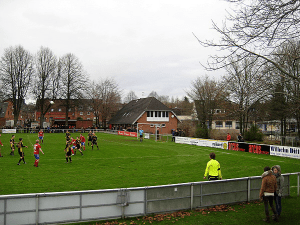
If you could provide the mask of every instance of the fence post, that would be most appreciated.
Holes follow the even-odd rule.
[[[297,180],[297,196],[299,196],[300,192],[300,173],[298,173]]]
[[[35,211],[36,217],[36,225],[40,224],[39,223],[39,195],[37,194],[35,199],[36,205],[36,213]]]
[[[190,189],[191,193],[191,211],[193,208],[193,198],[194,200],[193,195],[194,195],[193,188],[193,182],[191,185],[191,191]]]
[[[145,187],[144,198],[144,216],[148,215],[147,214],[147,187]]]
[[[247,192],[247,201],[249,202],[251,198],[251,181],[249,177],[248,176],[247,183],[247,187],[248,185]]]
[[[203,194],[202,190],[203,192],[202,188],[203,184],[201,182],[200,187],[200,197],[201,195],[200,200],[200,206],[204,205],[203,204]]]
[[[6,221],[7,211],[7,199],[4,199],[4,225],[6,225]]]

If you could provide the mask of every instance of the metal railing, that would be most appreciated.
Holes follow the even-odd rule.
[[[261,176],[222,180],[186,183],[158,186],[117,189],[82,191],[47,193],[24,194],[16,195],[4,195],[0,196],[0,224],[6,225],[21,224],[51,224],[90,221],[142,216],[157,213],[163,213],[181,210],[186,210],[225,204],[245,202],[259,199],[259,194],[261,183]],[[284,185],[284,196],[290,196],[290,180],[291,176],[297,175],[297,193],[299,196],[300,178],[300,172],[294,173],[283,174],[285,180]]]

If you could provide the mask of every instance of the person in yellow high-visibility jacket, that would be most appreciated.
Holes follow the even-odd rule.
[[[204,178],[205,180],[208,175],[208,179],[211,180],[216,180],[220,179],[221,180],[222,178],[220,166],[220,164],[219,162],[215,160],[216,155],[213,152],[209,154],[210,158],[210,160],[207,164],[204,175]]]

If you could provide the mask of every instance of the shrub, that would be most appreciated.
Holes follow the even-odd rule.
[[[256,140],[257,141],[263,141],[263,136],[264,136],[263,134],[256,125],[252,125],[249,130],[245,132],[245,140],[252,141]]]
[[[208,138],[208,129],[206,125],[205,124],[203,125],[198,125],[196,130],[195,135],[197,138]]]

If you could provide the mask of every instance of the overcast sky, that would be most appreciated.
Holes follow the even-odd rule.
[[[218,79],[222,75],[223,71],[206,72],[198,62],[206,62],[208,56],[212,49],[205,48],[200,45],[192,33],[193,32],[201,39],[217,39],[216,32],[211,29],[213,20],[219,24],[224,20],[229,4],[221,0],[104,0],[0,0],[0,54],[1,58],[5,49],[11,46],[21,45],[27,50],[35,54],[41,46],[50,48],[56,56],[60,57],[68,53],[72,53],[78,57],[90,78],[94,80],[110,77],[114,78],[123,92],[123,98],[131,89],[139,97],[147,97],[151,91],[156,91],[158,95],[165,95],[182,98],[191,87],[191,83],[198,77],[207,75]]]

